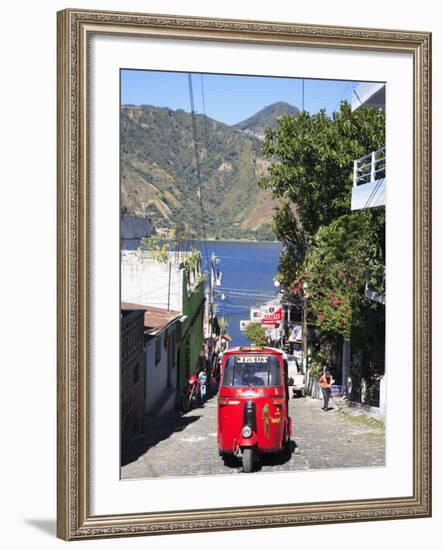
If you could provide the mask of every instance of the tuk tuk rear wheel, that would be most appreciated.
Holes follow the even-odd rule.
[[[242,457],[242,461],[243,469],[244,473],[250,473],[254,471],[254,448],[250,447],[247,447],[243,449]]]
[[[287,456],[290,456],[292,453],[292,445],[291,440],[288,436],[288,438],[285,442],[283,448],[283,454]]]

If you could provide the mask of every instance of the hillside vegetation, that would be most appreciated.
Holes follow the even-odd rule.
[[[254,114],[253,126],[248,122],[243,129],[237,125],[232,127],[202,115],[196,117],[202,189],[202,205],[199,198],[199,186],[191,114],[184,111],[150,106],[123,106],[121,110],[121,206],[124,213],[148,216],[158,231],[181,227],[201,238],[250,238],[259,240],[276,239],[267,224],[272,215],[274,203],[269,191],[259,188],[257,182],[266,172],[269,162],[261,156],[262,142],[253,133],[260,125],[260,113]],[[273,126],[274,122],[268,107],[262,111],[264,123]],[[280,114],[281,107],[275,110],[274,118]]]
[[[235,125],[234,127],[244,131],[262,140],[265,138],[265,128],[276,128],[278,116],[289,115],[295,116],[301,111],[296,107],[284,102],[277,102],[266,107],[257,113],[243,121]]]

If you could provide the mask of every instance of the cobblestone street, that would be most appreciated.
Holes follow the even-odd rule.
[[[293,439],[295,443],[291,457],[285,457],[278,455],[261,455],[261,471],[280,471],[375,466],[384,466],[385,447],[384,428],[383,423],[367,415],[342,407],[339,399],[331,400],[331,410],[327,412],[321,411],[322,401],[307,397],[290,399],[290,411],[293,421],[294,430]],[[216,395],[204,403],[203,407],[197,408],[184,415],[176,412],[162,418],[150,418],[147,423],[144,437],[140,437],[130,450],[122,469],[122,479],[194,475],[235,474],[242,471],[241,462],[234,460],[232,464],[225,465],[217,453]]]

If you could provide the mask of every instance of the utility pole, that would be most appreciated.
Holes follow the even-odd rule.
[[[214,296],[215,274],[215,269],[216,255],[212,251],[210,266],[209,290],[209,316],[211,327],[211,335],[212,333],[212,323],[214,312]]]
[[[170,299],[171,281],[171,262],[169,259],[169,265],[168,284],[168,292],[167,307],[167,311],[171,310],[170,309]]]
[[[307,362],[307,351],[308,347],[307,336],[307,322],[306,299],[306,283],[304,283],[302,289],[303,294],[302,307],[302,333],[303,353],[303,357],[304,371],[307,372],[308,363]]]
[[[210,270],[209,277],[209,288],[207,292],[207,301],[208,305],[207,310],[207,323],[208,345],[208,359],[212,354],[213,343],[212,341],[213,327],[213,323],[215,311],[214,302],[214,287],[216,284],[216,264],[218,259],[213,252],[211,256],[209,270]]]
[[[343,341],[342,356],[342,394],[347,397],[349,396],[348,387],[348,382],[350,375],[351,346],[351,342],[349,337],[345,337]]]

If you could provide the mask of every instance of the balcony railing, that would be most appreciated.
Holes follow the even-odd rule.
[[[386,174],[385,161],[386,158],[385,153],[385,146],[358,159],[354,160],[354,168],[353,183],[354,187],[384,179]]]

